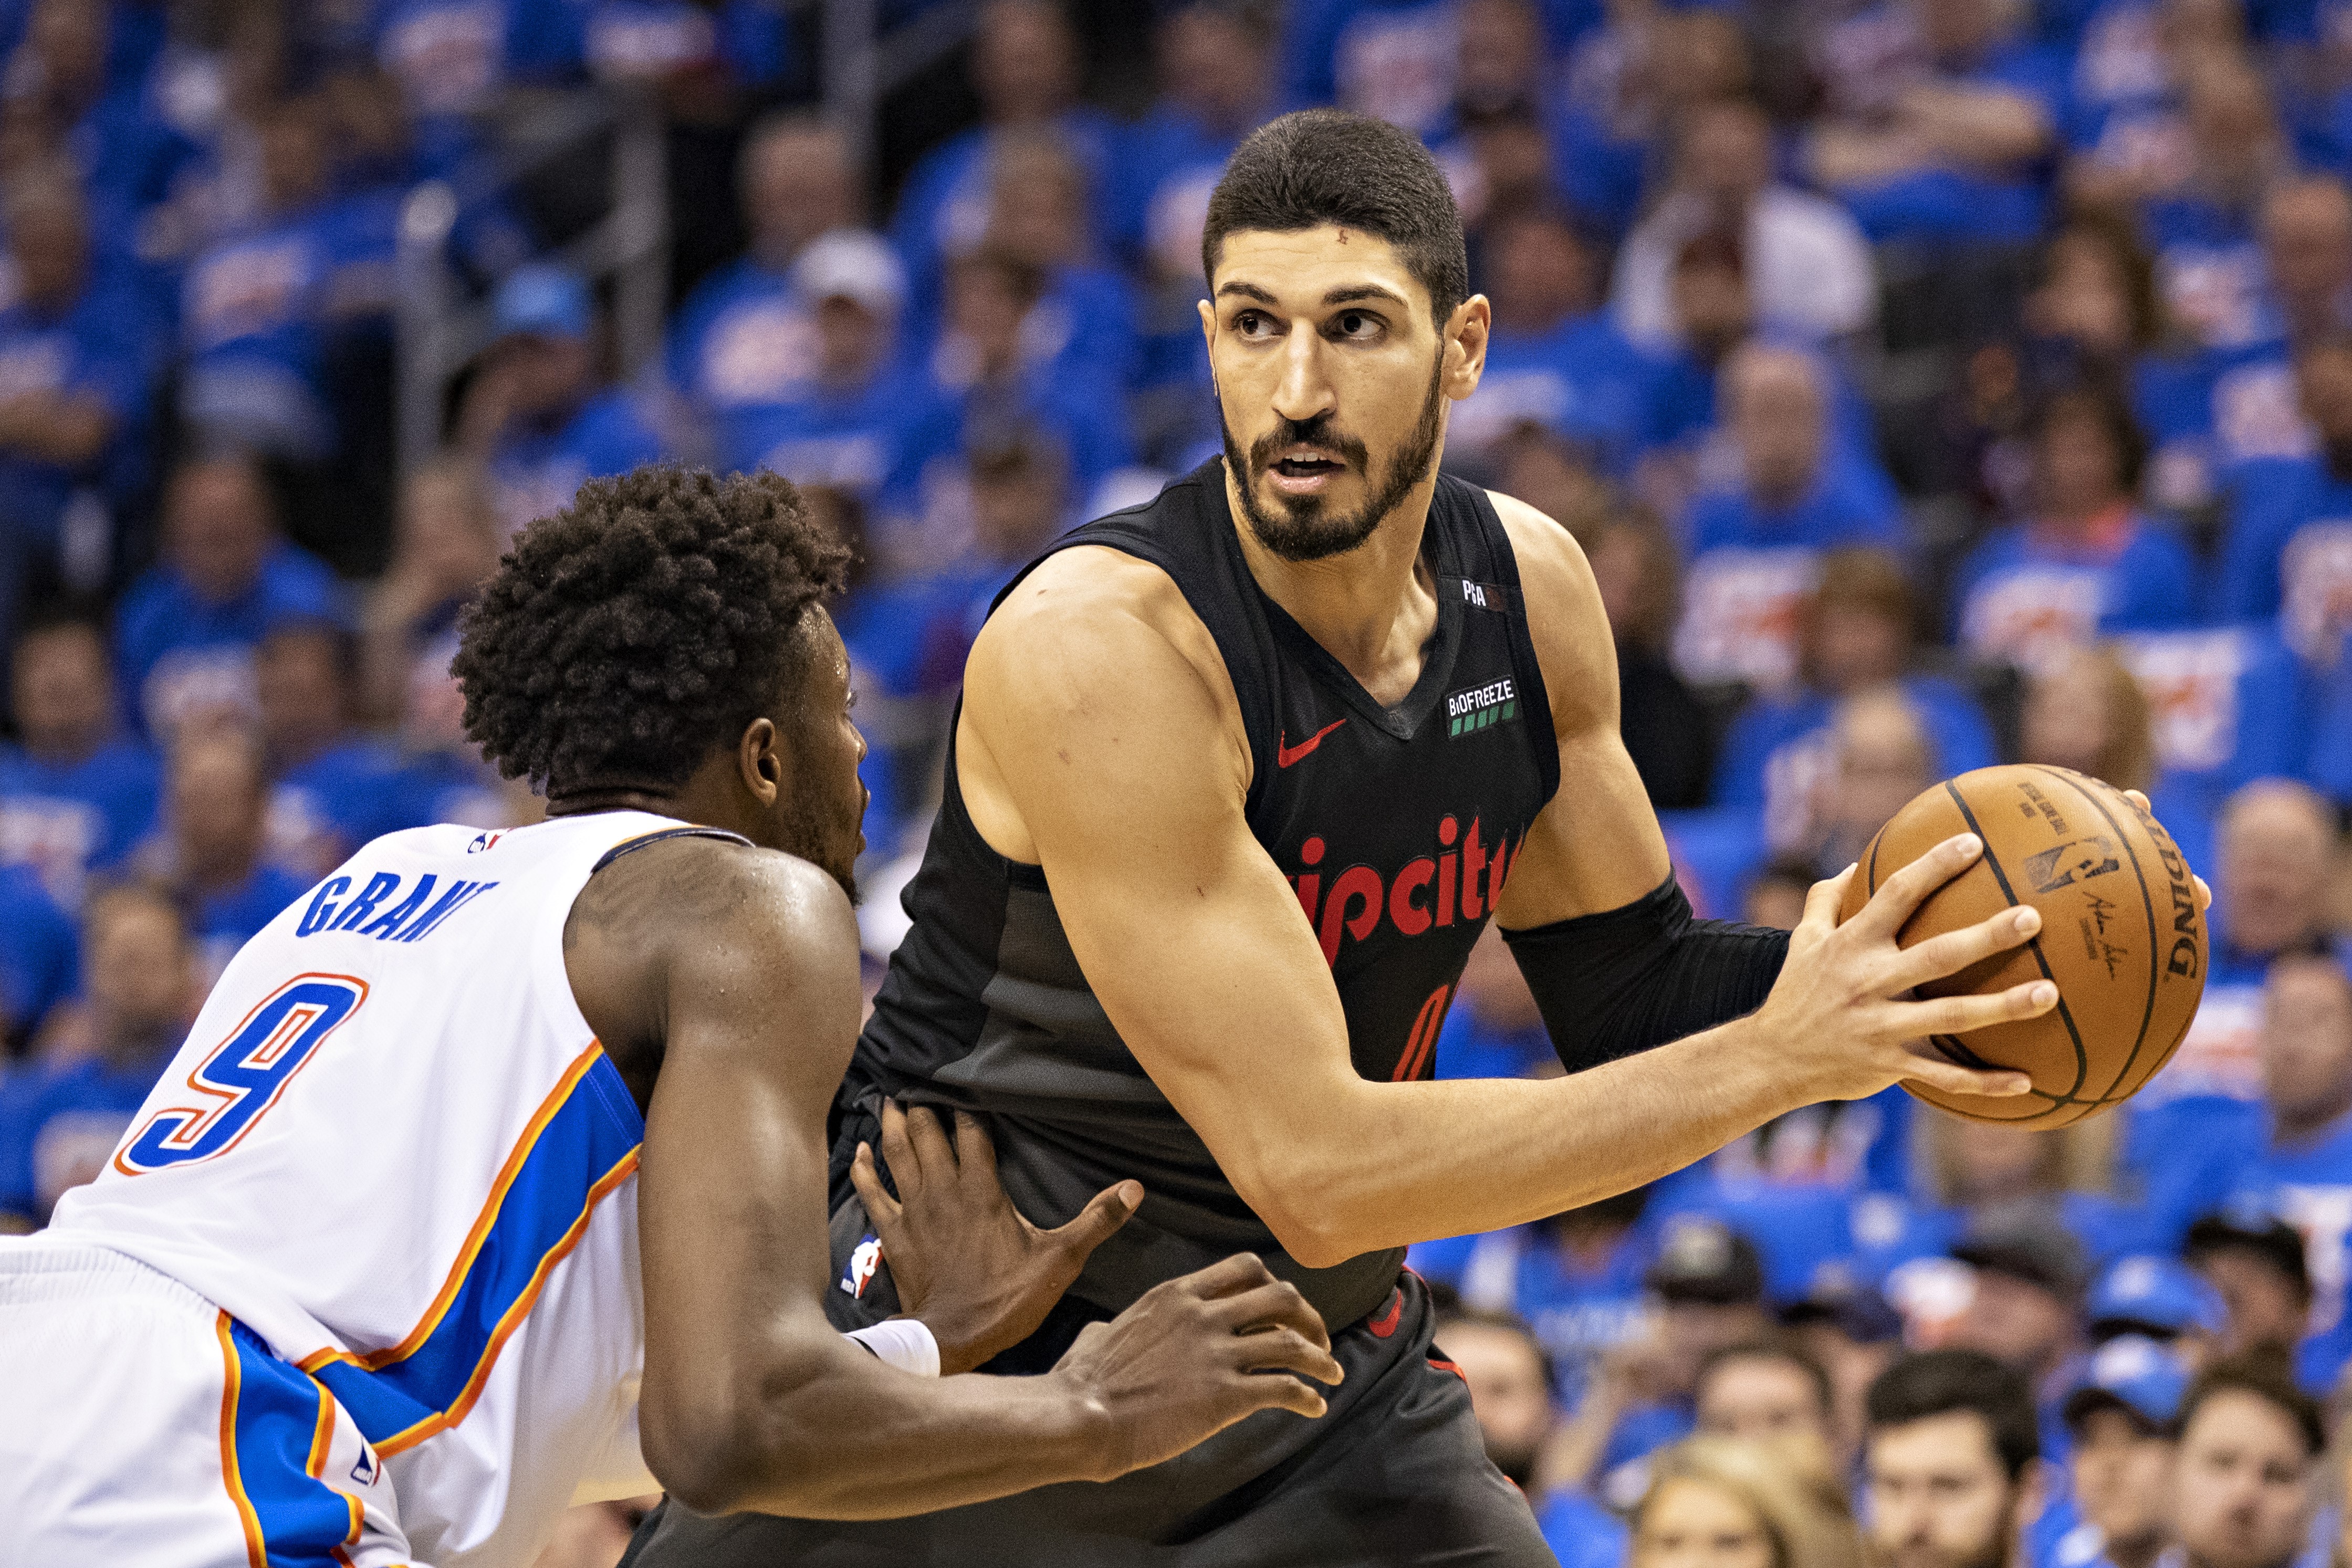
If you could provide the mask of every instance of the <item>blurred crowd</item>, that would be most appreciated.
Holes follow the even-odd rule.
[[[2206,1003],[2178,1058],[2130,1107],[2056,1134],[1954,1121],[1894,1093],[1794,1113],[1654,1187],[1517,1231],[1423,1245],[1413,1264],[1460,1302],[1444,1343],[1474,1385],[1497,1459],[1539,1504],[1568,1563],[1989,1563],[2244,1566],[2328,1560],[2336,1469],[2318,1456],[2352,1346],[2352,881],[2343,847],[2352,738],[2352,5],[2319,0],[985,0],[951,61],[885,106],[880,169],[814,109],[815,15],[774,0],[0,0],[0,1224],[27,1229],[102,1163],[229,953],[361,842],[406,825],[528,822],[538,803],[469,754],[447,668],[457,614],[517,528],[595,477],[657,458],[785,473],[858,549],[857,579],[838,609],[871,745],[866,945],[877,966],[905,930],[895,899],[926,833],[963,656],[994,592],[1062,528],[1139,499],[1220,450],[1196,305],[1206,197],[1238,139],[1284,109],[1335,101],[1414,129],[1452,176],[1495,327],[1484,383],[1451,416],[1448,467],[1541,507],[1583,542],[1616,632],[1627,741],[1702,912],[1777,924],[1930,781],[2001,760],[2063,764],[2143,790],[2218,894]],[[656,116],[667,161],[673,308],[659,353],[619,363],[606,279],[559,261],[611,200],[608,141],[556,146],[583,105]],[[488,324],[487,344],[446,391],[433,459],[396,473],[391,426],[403,204],[425,181],[446,185],[456,216],[435,266]],[[1538,1016],[1499,942],[1465,973],[1437,1053],[1447,1076],[1557,1071]]]

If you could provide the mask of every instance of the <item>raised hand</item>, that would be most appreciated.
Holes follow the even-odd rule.
[[[899,1195],[894,1200],[880,1180],[870,1145],[860,1144],[850,1174],[881,1244],[905,1314],[922,1320],[939,1343],[943,1374],[971,1370],[1029,1336],[1076,1277],[1093,1250],[1130,1218],[1143,1197],[1139,1183],[1125,1181],[1097,1194],[1074,1220],[1052,1231],[1040,1230],[1016,1210],[998,1182],[992,1142],[975,1117],[955,1110],[952,1143],[931,1109],[904,1110],[886,1100],[882,1109],[881,1144]]]
[[[1850,921],[1837,924],[1836,912],[1853,868],[1812,887],[1780,978],[1755,1020],[1770,1040],[1782,1071],[1813,1100],[1860,1099],[1906,1079],[1954,1094],[2008,1096],[2026,1093],[2032,1081],[2022,1071],[1970,1069],[1927,1053],[1919,1044],[1933,1034],[1957,1034],[2047,1013],[2059,1000],[2055,984],[2042,979],[1993,994],[1912,1000],[1912,988],[1955,973],[2029,940],[2041,927],[2040,914],[2031,907],[2007,910],[1974,925],[1900,948],[1896,935],[1932,891],[1975,863],[1983,847],[1975,835],[1953,837],[1893,875]]]
[[[1107,1480],[1172,1458],[1259,1409],[1282,1408],[1313,1418],[1326,1410],[1325,1397],[1301,1378],[1334,1385],[1343,1379],[1321,1319],[1292,1284],[1276,1279],[1255,1255],[1241,1254],[1155,1287],[1113,1320],[1088,1325],[1049,1375],[1072,1381],[1107,1418],[1102,1471],[1092,1479]]]

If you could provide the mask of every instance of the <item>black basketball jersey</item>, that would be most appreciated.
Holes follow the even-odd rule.
[[[1439,604],[1419,679],[1402,702],[1386,709],[1257,585],[1240,550],[1219,461],[1212,461],[1143,505],[1074,530],[1054,546],[1106,545],[1161,568],[1214,637],[1242,710],[1254,763],[1246,820],[1291,883],[1343,1000],[1355,1068],[1369,1079],[1402,1080],[1432,1077],[1436,1038],[1459,977],[1535,817],[1558,786],[1558,751],[1506,532],[1483,490],[1441,476],[1422,546]],[[872,1109],[877,1093],[988,1113],[1006,1191],[1036,1225],[1060,1225],[1112,1182],[1133,1176],[1148,1190],[1142,1211],[1097,1252],[1072,1293],[1114,1312],[1155,1283],[1246,1248],[1297,1284],[1336,1326],[1385,1301],[1402,1256],[1389,1251],[1315,1271],[1290,1261],[1117,1036],[1070,952],[1043,868],[1010,861],[987,846],[965,811],[950,752],[943,805],[904,902],[914,925],[892,961],[844,1089],[844,1110]],[[1267,1094],[1283,1093],[1282,1039],[1242,1037],[1230,1048],[1255,1056]]]

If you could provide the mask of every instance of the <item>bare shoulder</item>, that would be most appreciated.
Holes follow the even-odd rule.
[[[564,930],[564,952],[576,1001],[609,1049],[627,1041],[658,1045],[666,996],[713,987],[767,994],[839,983],[854,994],[858,934],[845,891],[818,867],[788,854],[714,838],[680,837],[632,853],[591,879],[574,902]]]
[[[1526,502],[1498,492],[1487,491],[1516,556],[1531,638],[1544,674],[1555,722],[1565,735],[1570,729],[1604,720],[1613,729],[1617,717],[1617,677],[1613,639],[1592,570],[1580,544],[1566,528]]]
[[[1007,714],[1079,720],[1118,710],[1177,717],[1231,711],[1238,723],[1238,706],[1215,642],[1172,580],[1158,566],[1114,549],[1088,544],[1059,552],[1036,567],[992,615],[975,640],[967,670],[967,710],[992,720]]]

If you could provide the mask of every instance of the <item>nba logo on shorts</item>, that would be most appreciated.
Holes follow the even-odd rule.
[[[362,1443],[361,1453],[351,1471],[352,1481],[362,1486],[373,1486],[380,1472],[380,1463],[373,1448]]]
[[[495,846],[505,833],[501,831],[487,831],[478,834],[468,846],[467,851],[468,855],[481,853]]]
[[[851,1254],[839,1288],[845,1292],[862,1299],[863,1292],[873,1277],[882,1258],[882,1244],[874,1234],[868,1233]]]

